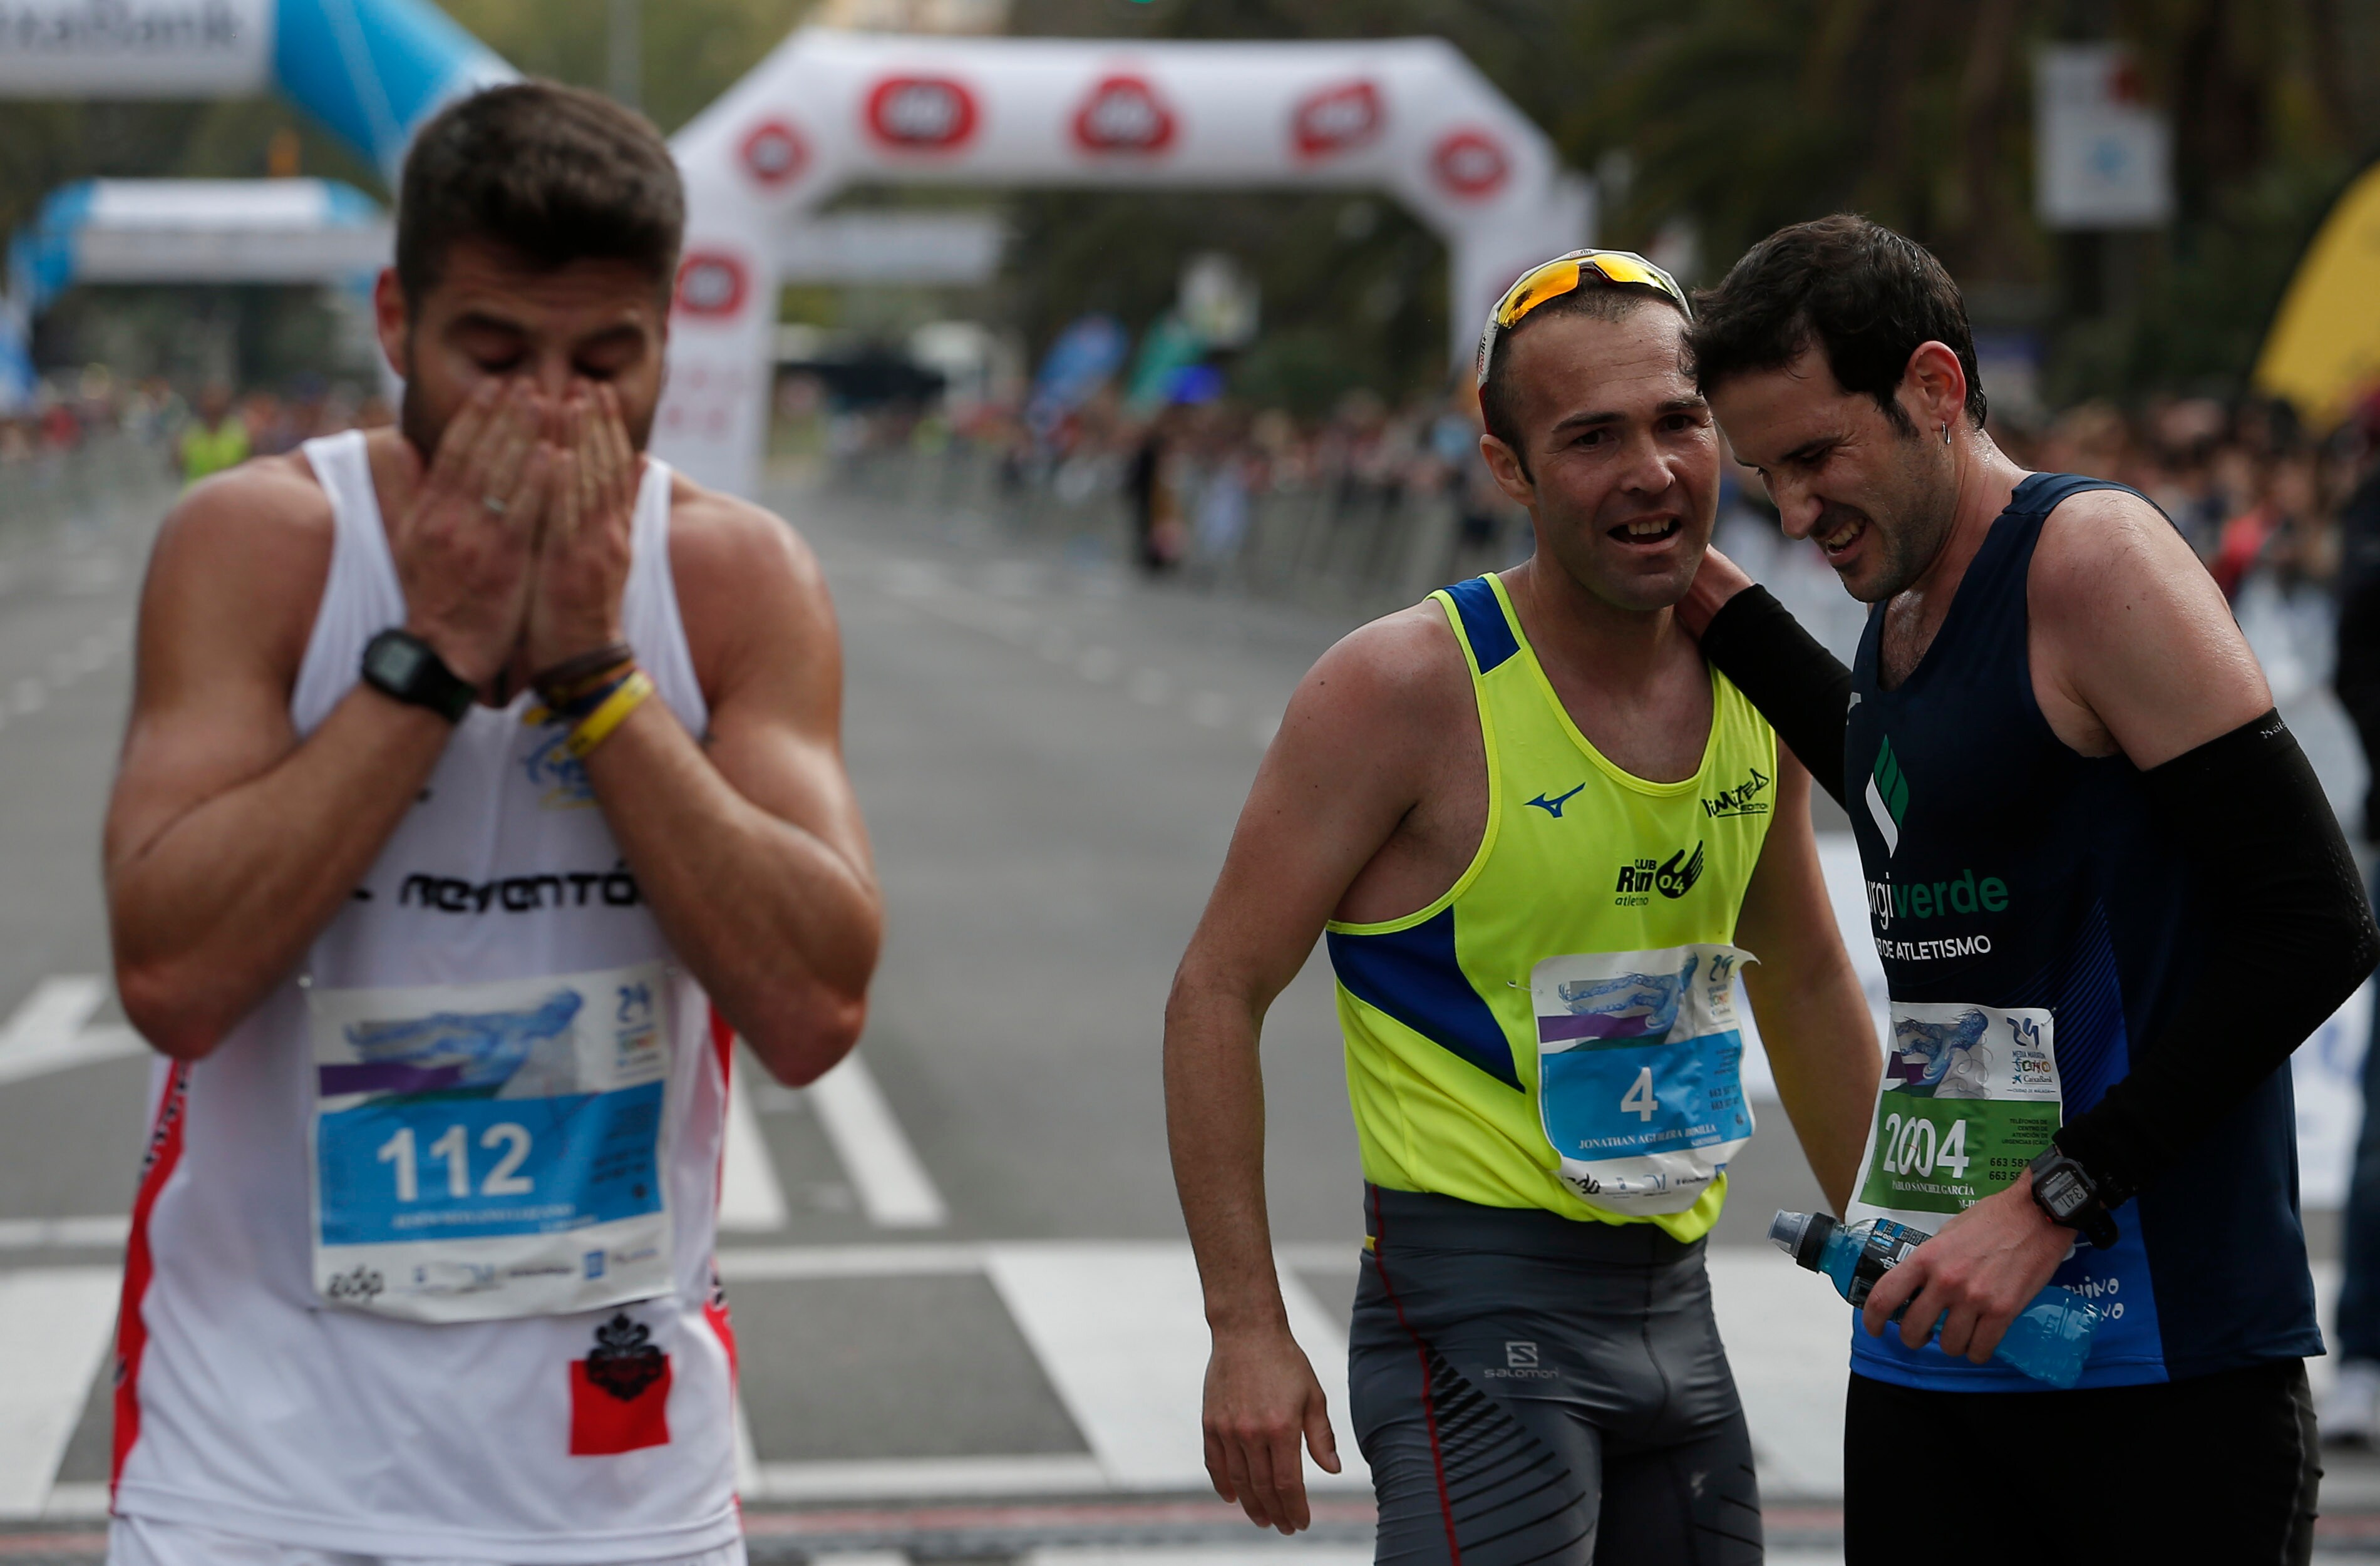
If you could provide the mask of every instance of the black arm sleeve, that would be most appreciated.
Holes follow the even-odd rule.
[[[2158,823],[2192,868],[2205,948],[2221,961],[2205,961],[2166,1020],[2143,1041],[2128,1075],[2056,1134],[2056,1143],[2088,1171],[2109,1207],[2135,1194],[2208,1132],[2350,997],[2380,960],[2380,937],[2350,851],[2310,764],[2277,710],[2142,774]],[[2240,973],[2285,975],[2287,982],[2259,994],[2254,1007],[2237,1004]]]
[[[1817,642],[1765,588],[1755,585],[1739,592],[1719,608],[1699,639],[1706,658],[1739,687],[1777,730],[1819,787],[1848,809],[1842,777],[1846,723],[1852,693],[1852,673]]]

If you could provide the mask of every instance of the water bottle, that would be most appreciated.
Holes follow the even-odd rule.
[[[1863,1306],[1874,1284],[1932,1235],[1887,1220],[1864,1220],[1846,1228],[1828,1215],[1779,1211],[1772,1221],[1768,1237],[1804,1269],[1824,1273],[1854,1307]],[[2044,1288],[2010,1323],[1992,1357],[2059,1390],[2072,1388],[2082,1374],[2101,1314],[2095,1306],[2071,1291],[2054,1283]]]

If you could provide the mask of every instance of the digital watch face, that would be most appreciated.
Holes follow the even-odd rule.
[[[401,639],[389,637],[378,640],[370,649],[372,672],[377,681],[400,690],[408,689],[423,665],[419,648]]]

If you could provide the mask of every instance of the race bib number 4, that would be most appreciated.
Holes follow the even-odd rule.
[[[320,1293],[334,1305],[422,1321],[480,1320],[583,1310],[665,1293],[673,1284],[664,1174],[671,1050],[669,977],[660,963],[619,969],[470,986],[310,992],[316,1091],[311,1139],[315,1271]]]
[[[1893,1046],[1886,1060],[1876,1111],[1852,1218],[1885,1216],[1931,1232],[1949,1216],[2010,1185],[2048,1142],[2060,1123],[2062,1098],[2055,1055],[2053,1014],[2047,1009],[1896,1002],[1892,1005]]]
[[[1558,1176],[1574,1192],[1592,1204],[1632,1214],[1670,1213],[1691,1208],[1755,1128],[1739,1074],[1743,1043],[1732,1003],[1736,969],[1750,954],[1724,944],[1698,944],[1640,953],[1567,955],[1541,961],[1531,973],[1539,1045],[1539,1106],[1542,1127],[1559,1159]]]

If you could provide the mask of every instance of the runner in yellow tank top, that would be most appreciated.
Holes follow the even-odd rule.
[[[1667,274],[1623,252],[1582,252],[1533,270],[1500,302],[1481,345],[1482,451],[1501,489],[1531,512],[1537,552],[1512,571],[1461,584],[1349,636],[1307,674],[1265,760],[1167,1010],[1166,1071],[1173,1161],[1215,1334],[1204,1409],[1209,1475],[1256,1522],[1293,1532],[1307,1523],[1299,1439],[1326,1469],[1340,1468],[1320,1385],[1287,1330],[1266,1222],[1258,1032],[1266,1010],[1327,930],[1364,1169],[1367,1235],[1349,1360],[1354,1424],[1378,1497],[1380,1561],[1756,1562],[1759,1504],[1741,1410],[1713,1323],[1701,1247],[1725,1195],[1724,1165],[1749,1135],[1733,981],[1744,977],[1786,1111],[1839,1211],[1861,1155],[1880,1055],[1817,871],[1805,775],[1733,686],[1711,672],[1671,616],[1708,544],[1719,478],[1717,433],[1681,355],[1687,302]]]

